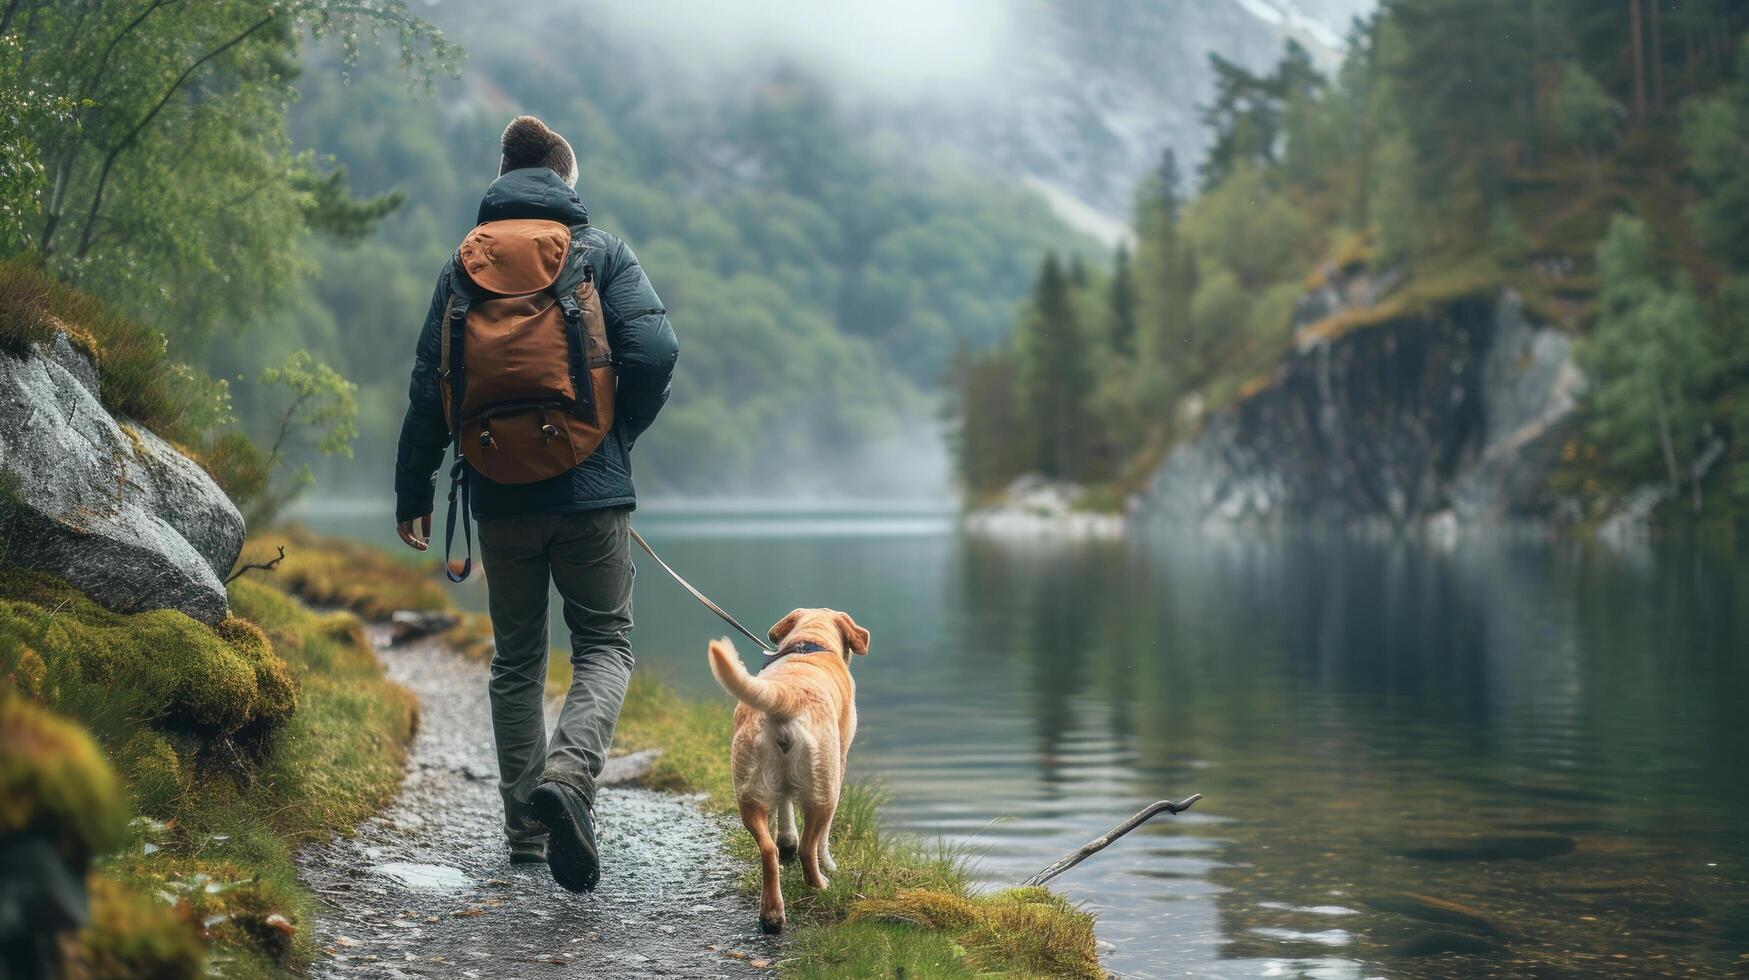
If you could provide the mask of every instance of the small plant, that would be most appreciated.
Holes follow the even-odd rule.
[[[299,463],[275,484],[276,475],[292,466],[292,454],[301,446],[308,445],[321,455],[351,458],[351,444],[357,433],[356,386],[326,364],[316,360],[308,351],[299,350],[290,355],[280,366],[263,369],[258,380],[262,388],[282,388],[289,395],[264,460],[257,475],[265,477],[247,503],[246,519],[251,525],[266,524],[315,481],[307,462]]]

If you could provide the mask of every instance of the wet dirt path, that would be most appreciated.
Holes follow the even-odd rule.
[[[314,930],[318,955],[311,972],[316,977],[473,977],[744,976],[761,972],[779,952],[775,943],[757,933],[757,904],[735,888],[741,870],[724,853],[724,828],[688,798],[627,785],[602,786],[596,808],[603,867],[601,887],[592,895],[575,895],[557,887],[544,865],[511,866],[503,843],[486,692],[486,669],[429,642],[390,648],[374,635],[390,676],[415,691],[423,713],[400,798],[353,836],[307,847],[298,857],[300,877],[320,900]]]

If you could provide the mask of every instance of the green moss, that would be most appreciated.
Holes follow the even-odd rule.
[[[127,812],[121,786],[97,745],[79,726],[9,692],[0,689],[0,837],[31,832],[53,840],[64,857],[78,863],[115,848],[123,838]]]
[[[173,744],[165,735],[149,728],[140,730],[114,753],[118,767],[125,777],[130,793],[138,810],[148,816],[161,817],[172,814],[174,805],[190,789],[192,774]]]
[[[90,903],[92,920],[71,945],[68,975],[101,978],[152,978],[156,980],[180,980],[202,976],[203,947],[192,920],[155,898],[100,876],[91,880]]]
[[[158,610],[130,615],[110,612],[58,579],[25,570],[8,567],[0,578],[0,619],[35,633],[31,647],[69,684],[104,691],[126,691],[136,708],[157,725],[222,736],[248,727],[261,734],[284,722],[296,708],[296,693],[286,666],[256,630],[232,620],[211,628],[175,610]]]

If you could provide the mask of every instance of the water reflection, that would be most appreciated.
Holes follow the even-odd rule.
[[[1098,913],[1111,968],[1135,976],[1363,976],[1725,974],[1749,970],[1749,832],[1743,758],[1749,757],[1749,572],[1741,556],[1668,546],[1628,555],[1566,543],[1465,542],[1448,549],[1314,534],[1260,538],[1157,534],[1134,542],[1005,542],[959,538],[939,515],[910,513],[890,522],[851,514],[815,514],[802,532],[781,515],[641,514],[638,523],[669,560],[754,626],[800,604],[846,607],[875,634],[873,654],[856,664],[863,724],[851,769],[889,785],[895,818],[914,831],[975,849],[978,879],[992,887],[1017,881],[1152,800],[1202,791],[1208,798],[1189,814],[1157,821],[1057,881]],[[638,595],[636,646],[640,660],[700,696],[719,696],[702,666],[702,639],[725,630],[646,564]]]

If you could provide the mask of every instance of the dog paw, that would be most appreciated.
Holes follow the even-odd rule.
[[[775,935],[782,932],[784,924],[784,919],[782,915],[779,915],[774,918],[761,915],[760,926],[761,932],[767,935]]]
[[[820,874],[809,879],[807,883],[811,889],[824,890],[829,887],[829,880],[824,874]]]
[[[791,863],[797,859],[799,852],[799,844],[798,839],[793,837],[787,838],[779,837],[776,842],[779,852],[780,860],[785,863]]]

